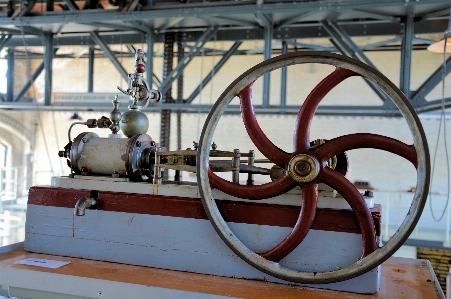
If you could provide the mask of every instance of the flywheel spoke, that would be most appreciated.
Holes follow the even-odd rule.
[[[387,151],[402,157],[410,161],[417,169],[417,156],[415,148],[413,145],[408,145],[398,140],[385,136],[367,133],[356,133],[342,136],[332,139],[315,149],[315,154],[323,160],[327,160],[332,157],[339,154],[350,150],[362,148],[373,148]]]
[[[248,134],[252,141],[261,153],[275,164],[281,167],[286,169],[291,155],[282,150],[271,142],[267,137],[260,127],[256,118],[252,102],[252,82],[242,90],[238,95],[239,99],[240,98],[242,110],[242,118],[246,129]]]
[[[219,190],[227,194],[240,198],[252,200],[259,200],[274,197],[285,193],[294,188],[297,184],[290,176],[286,175],[278,179],[268,183],[260,185],[241,185],[225,180],[218,176],[209,168],[208,174],[211,187]]]
[[[359,74],[347,69],[337,67],[336,70],[329,75],[318,84],[310,93],[303,104],[299,112],[295,123],[294,142],[295,152],[297,153],[305,151],[310,148],[310,136],[309,138],[310,125],[313,119],[315,113],[322,99],[336,86],[351,76],[359,76]]]
[[[304,239],[311,228],[315,217],[318,199],[318,183],[311,183],[301,187],[302,191],[303,201],[298,219],[291,233],[278,245],[272,249],[264,253],[259,255],[271,261],[278,262],[294,250]]]
[[[376,240],[376,233],[372,216],[367,206],[363,197],[351,182],[339,173],[327,167],[324,167],[319,179],[336,190],[348,202],[357,218],[361,230],[363,247],[362,258],[368,255],[378,248]]]

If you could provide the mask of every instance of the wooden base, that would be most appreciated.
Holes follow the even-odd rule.
[[[195,198],[101,191],[97,193],[97,205],[92,209],[86,210],[84,216],[74,216],[74,207],[78,199],[89,196],[90,191],[48,187],[31,187],[29,194],[26,229],[25,249],[31,252],[67,256],[173,270],[293,284],[276,278],[262,272],[249,265],[231,251],[219,237],[208,220],[200,200]],[[280,265],[294,270],[312,272],[332,271],[352,264],[359,259],[362,253],[362,238],[357,220],[353,212],[349,210],[318,209],[312,228],[303,241],[294,251],[280,261]],[[239,202],[240,201],[221,201],[219,205],[222,214],[235,234],[246,245],[255,252],[266,252],[281,242],[291,231],[299,215],[299,207],[295,206]],[[313,285],[319,288],[360,293],[377,293],[380,286],[380,267],[376,268],[352,279],[334,283]],[[380,207],[375,207],[371,209],[376,229],[380,232]],[[173,186],[174,190],[180,192],[179,186]]]
[[[367,299],[376,298],[444,298],[433,271],[428,261],[398,258],[391,258],[382,265],[381,290],[376,294],[366,295],[306,288],[266,282],[231,278],[151,268],[65,257],[30,253],[19,248],[10,252],[0,254],[0,283],[4,290],[9,289],[10,295],[20,297],[26,294],[37,294],[41,296],[51,293],[56,293],[60,295],[52,298],[69,298],[67,296],[81,296],[91,298],[107,298],[111,299],[128,298],[222,298],[228,297],[253,299],[268,298],[363,298]],[[52,269],[16,264],[14,263],[27,258],[47,259],[71,263],[58,269]]]

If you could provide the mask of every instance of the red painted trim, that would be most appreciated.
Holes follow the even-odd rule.
[[[98,197],[99,204],[95,208],[104,211],[144,214],[201,219],[208,219],[200,199],[163,196],[156,196],[139,194],[108,192],[100,191]],[[288,227],[294,227],[298,219],[300,211],[299,207],[279,205],[230,201],[219,201],[218,205],[223,217],[228,221],[242,223]],[[90,191],[49,187],[31,187],[29,191],[28,204],[69,208],[73,208],[79,198],[89,197]],[[318,230],[354,233],[360,233],[360,228],[357,219],[352,211],[345,210],[317,209],[315,219],[312,225],[312,229]],[[380,236],[381,228],[381,207],[377,205],[371,211],[376,230],[376,234]]]

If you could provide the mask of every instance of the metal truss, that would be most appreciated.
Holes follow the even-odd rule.
[[[182,101],[154,105],[146,109],[156,112],[167,109],[181,110],[187,112],[208,112],[211,107],[207,105],[193,105],[193,101],[219,70],[234,55],[262,55],[265,59],[277,54],[310,49],[338,52],[355,58],[374,66],[365,53],[369,51],[401,51],[400,89],[405,93],[419,113],[441,109],[440,99],[428,101],[424,99],[442,79],[442,67],[438,68],[416,91],[410,88],[412,51],[423,49],[433,42],[419,35],[428,34],[443,34],[448,26],[449,0],[422,0],[416,1],[394,0],[372,1],[368,0],[316,1],[220,1],[205,2],[195,0],[188,3],[173,0],[136,1],[109,1],[117,6],[104,10],[96,0],[87,1],[81,5],[71,0],[47,0],[44,4],[32,0],[14,10],[4,9],[5,14],[0,14],[0,49],[6,48],[9,68],[7,94],[0,96],[0,109],[36,109],[36,105],[21,103],[22,98],[41,72],[45,69],[45,106],[38,108],[56,110],[91,109],[95,107],[81,107],[76,103],[64,107],[54,105],[51,100],[52,88],[52,58],[73,58],[69,55],[59,54],[56,50],[60,47],[83,44],[89,48],[89,53],[81,57],[89,60],[88,93],[93,91],[93,66],[95,58],[99,56],[107,57],[123,77],[127,79],[127,73],[116,57],[120,55],[133,56],[133,44],[147,43],[147,77],[152,78],[153,86],[165,94],[180,77],[193,58],[200,55],[222,55],[220,61],[216,64],[188,98]],[[184,53],[176,67],[160,81],[153,68],[154,44],[164,42],[164,35],[169,32],[181,33]],[[385,93],[373,88],[381,99],[381,106],[320,106],[317,114],[338,115],[397,116],[397,108],[389,105]],[[286,105],[287,71],[282,69],[280,97],[280,104],[271,106],[269,102],[270,75],[263,77],[263,104],[255,108],[258,113],[282,114],[294,114],[298,112],[298,107]],[[13,94],[14,78],[14,60],[26,58],[44,60],[17,94]],[[228,51],[205,48],[205,44],[213,38],[217,41],[235,41]],[[358,46],[353,38],[363,36],[387,36],[385,41]],[[240,50],[241,42],[250,40],[264,40],[264,46],[260,48]],[[333,46],[318,46],[298,39],[328,38]],[[111,50],[111,44],[125,44],[128,51],[120,53]],[[45,48],[44,55],[33,51],[33,47]],[[230,107],[230,113],[239,113],[238,107]],[[445,107],[451,107],[451,99],[445,99]],[[447,59],[447,74],[451,68],[451,60]],[[99,106],[95,109],[107,110],[107,106]],[[0,0],[0,7],[7,2]]]

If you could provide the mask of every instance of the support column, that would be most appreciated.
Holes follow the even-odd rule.
[[[88,60],[88,92],[91,93],[93,92],[93,85],[94,81],[93,77],[94,69],[94,60],[95,48],[91,46],[89,49]]]
[[[155,35],[152,33],[147,33],[146,36],[147,51],[146,54],[146,72],[147,80],[151,88],[152,88],[154,80],[153,78],[154,76],[153,65],[154,47],[155,39]]]
[[[14,68],[15,56],[14,54],[15,48],[11,47],[9,49],[8,47],[7,58],[7,67],[8,65],[7,74],[7,89],[6,100],[7,102],[11,102],[13,101],[14,93]]]
[[[163,81],[166,79],[173,69],[174,43],[174,33],[165,33],[164,51],[163,58]],[[170,139],[171,117],[171,109],[165,109],[161,111],[160,146],[165,148],[169,151]],[[172,92],[172,84],[168,86],[167,91],[163,93],[161,103],[173,103]],[[165,169],[162,176],[163,180],[168,180],[168,171],[169,170]]]
[[[282,106],[286,106],[286,99],[287,79],[287,67],[283,67],[281,70],[281,94],[280,105]],[[284,39],[282,42],[282,54],[287,54],[288,52],[288,46],[286,41]]]
[[[182,132],[182,110],[178,108],[177,113],[177,149],[181,150],[182,146],[181,138]],[[183,35],[180,32],[176,34],[177,50],[177,63],[182,63],[184,55],[184,50],[182,40]],[[183,104],[184,74],[182,73],[177,80],[177,94],[176,103]],[[176,169],[175,174],[174,181],[181,181],[180,171]]]
[[[53,33],[46,33],[44,34],[45,42],[44,64],[45,70],[45,96],[44,101],[45,105],[51,105],[52,93],[52,65],[54,53],[53,46]]]
[[[270,21],[268,16],[268,20],[265,23],[265,34],[264,59],[266,60],[271,58],[272,50],[273,25],[273,23],[271,19]],[[269,107],[270,85],[270,73],[266,73],[264,76],[263,91],[263,104],[262,102],[263,107]]]
[[[402,38],[401,53],[400,88],[404,93],[410,101],[410,82],[412,54],[413,44],[412,45],[414,34],[414,26],[413,15],[407,15],[404,20],[404,30]]]

